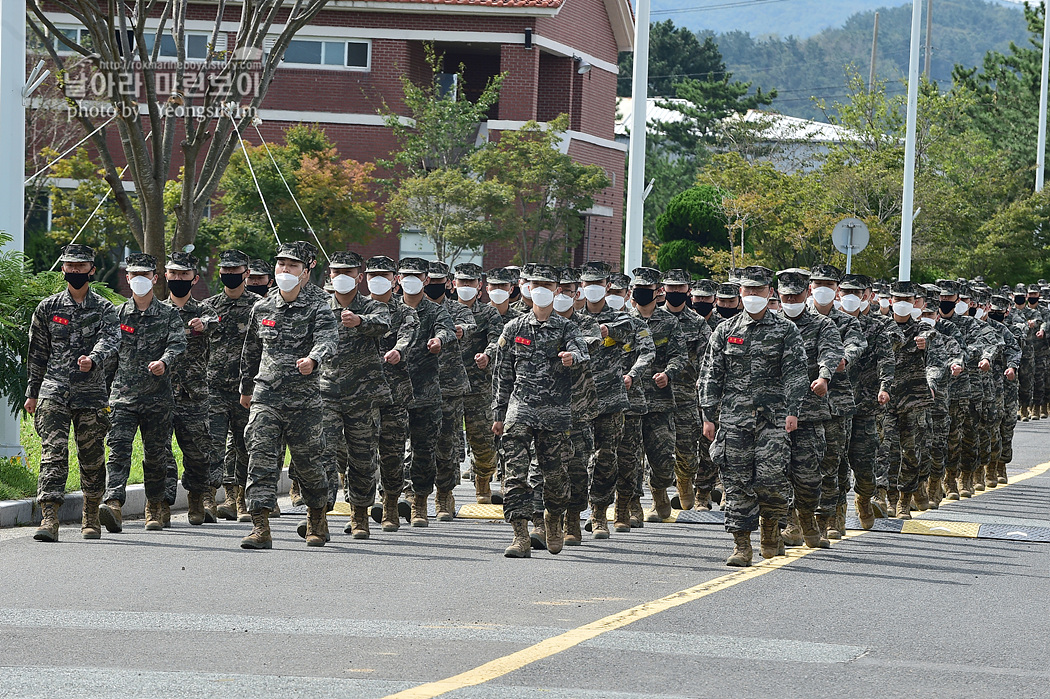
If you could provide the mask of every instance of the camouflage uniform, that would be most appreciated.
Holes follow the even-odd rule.
[[[701,420],[701,429],[698,439],[698,466],[696,478],[694,483],[698,496],[698,507],[702,506],[702,500],[715,488],[718,478],[718,472],[712,461],[709,450],[711,443],[702,433],[702,415]],[[695,282],[692,292],[692,296],[715,296],[718,287],[712,280],[703,279]],[[708,327],[707,340],[709,342],[711,333],[718,323],[720,317],[713,310],[713,304],[711,310],[705,309],[707,315],[697,312],[702,322]],[[699,375],[699,365],[706,353],[706,346],[703,354],[698,359],[698,377]],[[694,311],[698,302],[694,301]]]
[[[1006,473],[1006,465],[1012,461],[1013,454],[1012,447],[1013,438],[1019,410],[1019,384],[1018,380],[1020,368],[1022,362],[1024,344],[1027,340],[1027,333],[1019,326],[1011,321],[1007,314],[1002,323],[1004,327],[1014,337],[1017,347],[1016,353],[1012,351],[1007,351],[1007,365],[1015,369],[1015,376],[1013,380],[1007,380],[1004,385],[1004,415],[1001,427],[1001,439],[1002,447],[996,474],[1001,478],[1005,479]],[[993,297],[992,304],[993,312],[1000,311],[1006,314],[1010,310],[1008,302],[997,309],[997,305],[1001,303],[998,299],[1006,297]],[[1007,342],[1008,347],[1012,346]]]
[[[755,531],[759,524],[759,516],[779,521],[785,517],[792,492],[788,478],[789,450],[785,419],[797,415],[810,387],[801,335],[795,325],[779,315],[767,312],[757,321],[744,312],[720,324],[713,333],[699,380],[700,405],[706,422],[718,417],[718,430],[711,447],[712,459],[719,469],[726,494],[725,529],[731,533]],[[767,286],[771,281],[764,272],[750,271],[744,282]]]
[[[293,456],[289,475],[298,483],[305,504],[311,508],[324,508],[328,501],[328,484],[324,462],[325,440],[322,428],[320,378],[325,362],[334,356],[339,340],[334,317],[325,300],[308,291],[309,283],[302,282],[297,296],[289,303],[279,291],[273,292],[254,306],[250,314],[240,367],[240,394],[252,396],[245,438],[249,459],[246,498],[249,511],[254,513],[275,508],[277,483],[283,455],[282,440]],[[308,266],[313,260],[312,250],[303,242],[282,245],[276,257],[301,261]],[[295,364],[302,357],[315,361],[314,371],[304,376]]]
[[[569,432],[564,458],[570,486],[570,494],[567,510],[580,513],[587,508],[589,497],[589,468],[594,452],[594,439],[593,422],[598,412],[598,397],[591,362],[587,361],[571,367],[572,385],[571,411],[572,425]],[[603,341],[599,324],[590,316],[573,311],[566,319],[575,325],[585,344],[589,357],[601,347]],[[534,483],[534,495],[537,490]],[[542,507],[533,510],[542,511]]]
[[[1027,342],[1022,347],[1022,362],[1018,376],[1019,382],[1019,398],[1021,407],[1026,417],[1035,404],[1035,390],[1038,347],[1038,339],[1036,335],[1039,329],[1040,320],[1035,310],[1026,306],[1026,290],[1024,285],[1018,285],[1014,293],[1014,299],[1015,305],[1011,308],[1010,319],[1024,330]]]
[[[929,345],[927,349],[927,370],[935,373],[939,370],[944,371],[945,377],[944,389],[936,389],[927,417],[927,442],[920,455],[920,469],[919,478],[920,484],[929,479],[936,481],[943,479],[946,474],[946,457],[950,431],[950,403],[951,385],[954,381],[950,374],[950,366],[963,364],[962,349],[957,337],[939,331],[936,322],[928,336]],[[937,302],[939,296],[935,286],[933,297],[926,300],[928,306]],[[928,495],[934,499],[938,495],[932,492]],[[957,329],[951,324],[947,324],[946,328]]]
[[[1005,475],[1005,465],[1008,461],[1007,456],[1012,457],[1012,442],[1013,428],[1017,418],[1016,391],[1016,378],[1012,380],[1005,378],[1006,369],[1014,369],[1015,374],[1021,358],[1020,346],[1012,331],[1002,322],[990,318],[987,323],[998,332],[1003,342],[1002,349],[995,362],[992,373],[996,380],[998,418],[991,428],[996,431],[995,440],[997,448],[992,455],[992,460],[987,464],[989,481],[994,481],[997,475]],[[993,311],[1004,311],[1008,304],[1006,298],[997,296],[993,300]]]
[[[81,486],[85,496],[100,498],[106,485],[103,442],[110,424],[104,368],[113,358],[120,342],[119,320],[111,303],[89,288],[83,303],[77,304],[66,290],[43,299],[34,310],[29,331],[27,398],[39,399],[34,418],[34,427],[41,439],[41,462],[38,483],[38,499],[40,503],[63,503],[69,467],[68,454],[69,429],[72,424],[77,446]],[[94,252],[86,246],[71,245],[64,248],[60,262],[94,262]],[[77,364],[80,356],[89,356],[93,363],[90,372],[81,372]]]
[[[153,296],[145,310],[138,311],[133,297],[117,308],[121,334],[116,370],[111,389],[112,424],[107,439],[109,454],[105,500],[117,500],[122,506],[125,501],[125,490],[131,467],[132,445],[136,430],[141,432],[144,454],[143,470],[146,498],[151,502],[162,500],[166,494],[165,479],[170,456],[174,402],[171,377],[186,348],[186,337],[179,314]],[[139,253],[128,256],[127,271],[152,271],[157,268],[153,257]],[[156,359],[165,363],[165,372],[157,377],[146,367]]]

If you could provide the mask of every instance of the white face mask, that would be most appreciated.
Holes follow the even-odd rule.
[[[601,284],[593,284],[583,287],[583,294],[585,299],[593,303],[597,303],[606,297],[606,290]]]
[[[744,296],[742,299],[745,310],[751,314],[757,314],[759,313],[768,306],[768,299],[761,296]]]
[[[606,303],[614,310],[618,311],[623,309],[625,304],[625,298],[618,295],[611,294],[606,297]]]
[[[462,301],[469,302],[475,299],[478,293],[478,288],[467,286],[462,287],[457,287],[456,291],[458,298]]]
[[[919,320],[924,323],[931,327],[935,326],[936,322],[936,318],[933,316],[922,316]]]
[[[879,301],[880,308],[885,309],[887,308],[892,304],[888,298],[879,298],[878,303]]]
[[[853,313],[861,308],[861,301],[858,296],[851,294],[844,295],[841,300],[841,309],[848,313]]]
[[[488,292],[489,297],[492,302],[497,304],[501,304],[507,301],[510,295],[509,291],[502,289],[490,289]]]
[[[987,316],[987,312],[982,308],[977,308],[975,316],[978,320],[984,320]]]
[[[833,308],[837,310],[841,310],[842,306],[841,300],[837,299],[836,298],[833,302]]]
[[[129,285],[133,293],[138,296],[144,296],[152,290],[153,286],[153,282],[150,278],[143,276],[129,277]]]
[[[558,312],[564,312],[573,306],[574,297],[563,294],[559,294],[554,297],[553,303],[555,311]]]
[[[278,273],[275,277],[276,283],[280,290],[286,292],[290,292],[295,289],[298,284],[300,279],[298,276],[288,273]]]
[[[955,305],[954,312],[958,315],[966,315],[969,307],[967,303],[962,301],[958,301]]]
[[[829,287],[820,286],[812,288],[812,297],[817,305],[826,306],[833,303],[836,294],[835,290]]]
[[[867,312],[870,307],[870,302],[866,300],[862,301],[861,300],[860,309],[863,312]]]
[[[390,291],[392,287],[392,282],[387,278],[383,276],[376,276],[369,279],[367,283],[369,293],[375,296],[380,296]]]
[[[555,295],[552,290],[542,287],[538,287],[532,290],[531,297],[533,304],[541,308],[545,308],[551,305],[554,301]]]
[[[531,299],[532,297],[531,288],[529,283],[524,283],[520,285],[520,291],[522,296],[527,299]]]
[[[805,303],[808,308],[813,309],[815,306],[815,302],[812,296],[808,296],[805,302]]]
[[[352,291],[356,288],[356,279],[350,275],[344,274],[339,274],[332,279],[332,286],[337,293],[344,294],[350,293]]]
[[[422,292],[424,285],[421,279],[415,276],[406,276],[401,281],[401,287],[405,294],[410,295],[415,295]]]
[[[899,316],[910,316],[913,309],[913,303],[905,301],[897,301],[892,304],[893,313]]]
[[[922,314],[922,310],[918,308],[913,307],[911,311],[911,316],[913,320],[919,320]]]
[[[802,302],[798,303],[788,303],[782,302],[781,307],[785,315],[790,318],[795,318],[802,314],[805,309],[805,303]]]

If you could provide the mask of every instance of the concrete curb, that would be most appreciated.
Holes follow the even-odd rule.
[[[0,528],[40,524],[42,516],[37,501],[33,499],[0,501]],[[126,501],[121,512],[125,518],[144,517],[146,501],[143,484],[128,486],[126,490]],[[79,491],[67,493],[59,512],[60,522],[79,522],[82,516],[83,504],[83,493]],[[181,510],[187,508],[187,493],[179,483],[174,510]],[[288,494],[291,482],[286,468],[278,480],[278,494]],[[223,497],[221,488],[217,497]]]

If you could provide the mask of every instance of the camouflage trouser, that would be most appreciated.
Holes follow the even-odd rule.
[[[1003,414],[1000,424],[1001,451],[999,459],[1000,463],[1007,464],[1011,462],[1013,457],[1012,445],[1015,428],[1018,417],[1018,400],[1016,386],[1016,382],[1008,382]],[[1011,391],[1010,383],[1014,384]]]
[[[674,481],[676,434],[674,417],[672,412],[650,412],[642,417],[642,442],[649,469],[649,489],[665,489],[672,485]]]
[[[576,512],[581,512],[587,508],[589,494],[590,476],[588,468],[594,451],[594,434],[591,422],[576,422],[570,430],[567,441],[566,451],[563,457],[570,485],[570,493],[567,509]]]
[[[793,500],[792,488],[787,476],[790,451],[784,426],[760,417],[754,428],[742,428],[721,424],[711,447],[711,456],[719,471],[725,491],[725,528],[727,532],[750,532],[758,529],[760,516],[780,521],[787,516],[788,503]]]
[[[845,467],[853,473],[855,494],[863,499],[869,499],[874,494],[876,486],[875,467],[876,456],[879,446],[875,415],[854,415],[851,419],[851,434],[849,442],[847,463]],[[840,504],[845,503],[846,493],[842,491],[843,477],[843,471],[840,469]]]
[[[798,510],[806,512],[816,512],[821,500],[822,477],[820,466],[824,459],[826,447],[825,428],[826,423],[818,421],[800,421],[796,430],[788,435],[789,455],[787,474],[792,487],[793,499],[791,506]]]
[[[249,511],[254,512],[264,509],[274,510],[277,499],[276,492],[283,459],[282,440],[292,455],[289,476],[298,483],[300,491],[307,506],[316,508],[325,507],[328,502],[328,486],[324,460],[326,452],[325,436],[322,427],[322,411],[315,408],[298,409],[271,406],[252,402],[245,437],[249,458],[246,498]]]
[[[110,451],[107,467],[107,478],[105,500],[117,499],[123,506],[126,498],[126,487],[131,467],[133,441],[137,429],[141,434],[144,452],[143,471],[146,498],[150,501],[160,500],[166,497],[165,478],[169,463],[172,434],[172,407],[170,403],[146,407],[132,406],[119,406],[112,408],[111,425],[107,438]]]
[[[922,431],[926,423],[926,408],[910,408],[901,410],[890,409],[885,416],[886,432],[890,439],[889,487],[906,494],[915,493],[919,483],[922,436]]]
[[[987,435],[982,432],[984,404],[982,398],[974,398],[969,402],[965,425],[962,435],[962,446],[963,458],[960,469],[961,473],[972,473],[983,459],[985,447],[982,441],[987,441]]]
[[[592,423],[594,448],[590,463],[591,478],[590,501],[592,509],[606,508],[613,502],[617,482],[619,478],[619,468],[617,455],[624,432],[624,416],[622,412],[600,414]]]
[[[826,446],[819,466],[821,477],[820,502],[818,513],[825,515],[834,515],[841,495],[839,482],[841,455],[848,453],[848,438],[850,431],[849,416],[836,416],[823,422]],[[849,488],[848,473],[845,480],[846,492]]]
[[[701,430],[698,410],[695,404],[678,408],[673,415],[675,430],[675,457],[674,474],[677,479],[692,481],[696,479],[698,468],[698,446]]]
[[[947,447],[947,455],[945,467],[947,476],[951,478],[957,478],[965,463],[972,462],[975,458],[971,453],[972,443],[965,440],[964,436],[967,430],[967,423],[969,419],[969,399],[963,398],[952,400],[949,404],[948,420],[949,420]]]
[[[1022,407],[1030,408],[1034,402],[1034,391],[1036,375],[1036,359],[1034,355],[1029,353],[1028,355],[1024,356],[1018,369],[1019,393],[1019,402]]]
[[[190,405],[176,405],[173,414],[173,431],[181,451],[183,471],[182,482],[183,488],[190,493],[202,492],[210,486],[211,470],[216,452],[207,420],[208,410],[205,404],[194,404]],[[169,441],[169,464],[166,481],[166,493],[169,504],[174,504],[177,480],[177,472]]]
[[[387,405],[379,408],[379,459],[380,483],[384,493],[395,493],[400,495],[405,485],[403,462],[405,451],[405,445],[408,435],[408,411],[401,406]]]
[[[244,430],[247,424],[249,412],[239,402],[239,395],[219,396],[211,394],[209,404],[209,426],[215,450],[210,481],[211,485],[244,485],[247,478],[248,455],[244,440]]]
[[[922,456],[921,477],[941,479],[947,474],[947,457],[950,432],[950,412],[944,405],[940,404],[929,411],[930,450]]]
[[[1041,354],[1037,352],[1035,360],[1035,367],[1033,387],[1033,405],[1044,405],[1050,398],[1050,390],[1048,390],[1048,370],[1050,370],[1050,356],[1045,351]],[[1040,343],[1045,340],[1039,340]]]
[[[414,493],[428,496],[433,492],[436,476],[437,453],[439,436],[442,424],[442,411],[439,405],[417,408],[409,408],[408,413],[408,422],[412,452],[410,468],[411,486]]]
[[[504,501],[504,517],[507,522],[520,519],[531,519],[534,512],[532,486],[529,482],[530,458],[530,445],[534,444],[539,469],[543,477],[543,498],[547,511],[556,516],[564,513],[569,499],[570,491],[567,469],[563,456],[567,448],[564,443],[568,433],[540,430],[515,423],[506,429],[500,440],[500,449],[506,469],[503,485]]]
[[[643,452],[642,425],[643,415],[625,415],[623,433],[617,452],[617,477],[615,487],[617,496],[629,499],[639,494]]]
[[[69,468],[68,442],[71,424],[75,437],[79,467],[81,488],[85,495],[96,497],[101,496],[105,488],[106,474],[104,455],[104,440],[110,427],[109,408],[70,408],[54,399],[39,399],[33,419],[35,429],[41,440],[41,458],[38,482],[38,502],[63,503]]]
[[[496,452],[494,436],[491,429],[494,421],[491,407],[492,395],[487,393],[470,394],[463,397],[463,408],[464,424],[473,459],[473,471],[476,478],[491,480],[496,473]]]
[[[875,456],[875,478],[877,487],[888,488],[889,483],[890,443],[893,439],[893,435],[888,432],[885,417],[888,409],[881,405],[876,414],[876,424],[878,440],[878,449]]]
[[[1002,449],[1002,444],[1000,434],[1000,425],[1004,410],[1004,406],[1001,392],[996,394],[995,400],[986,403],[985,416],[982,426],[985,436],[982,442],[983,448],[981,465],[994,468],[1000,457]]]
[[[445,397],[442,402],[440,427],[436,457],[435,488],[440,491],[451,491],[461,480],[460,468],[463,439],[464,411],[463,399],[459,397]]]
[[[695,489],[698,491],[709,491],[713,490],[717,483],[719,476],[718,471],[714,464],[710,455],[710,450],[711,442],[700,432],[698,444],[698,467],[697,476],[695,482]]]
[[[335,502],[339,483],[338,474],[343,473],[345,500],[353,505],[368,506],[374,504],[377,480],[375,456],[378,438],[374,412],[370,405],[325,398],[323,416],[323,428],[328,451],[332,456],[326,460],[335,465],[326,468],[330,501]]]

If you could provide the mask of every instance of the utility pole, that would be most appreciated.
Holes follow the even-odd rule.
[[[933,26],[932,21],[932,6],[933,0],[927,0],[926,33],[926,40],[925,61],[924,74],[928,81],[930,79],[932,56],[932,30]]]
[[[919,52],[921,33],[922,0],[913,0],[907,110],[904,180],[898,279],[904,281],[910,280],[914,207],[914,191],[916,144],[917,104],[919,73]]]
[[[1048,98],[1048,74],[1050,74],[1050,21],[1047,21],[1047,7],[1044,2],[1044,31],[1042,55],[1042,63],[1039,117],[1035,191],[1041,193],[1044,183]]]
[[[869,93],[874,90],[876,75],[876,69],[877,47],[879,23],[879,12],[875,11],[874,19],[873,40],[872,45],[870,65],[869,80],[868,84],[869,88]]]
[[[629,167],[627,193],[625,244],[624,259],[624,273],[629,274],[632,269],[642,265],[643,211],[646,185],[645,176],[645,159],[648,66],[649,56],[649,28],[650,0],[638,0],[636,7],[632,95],[632,114],[629,153]]]

